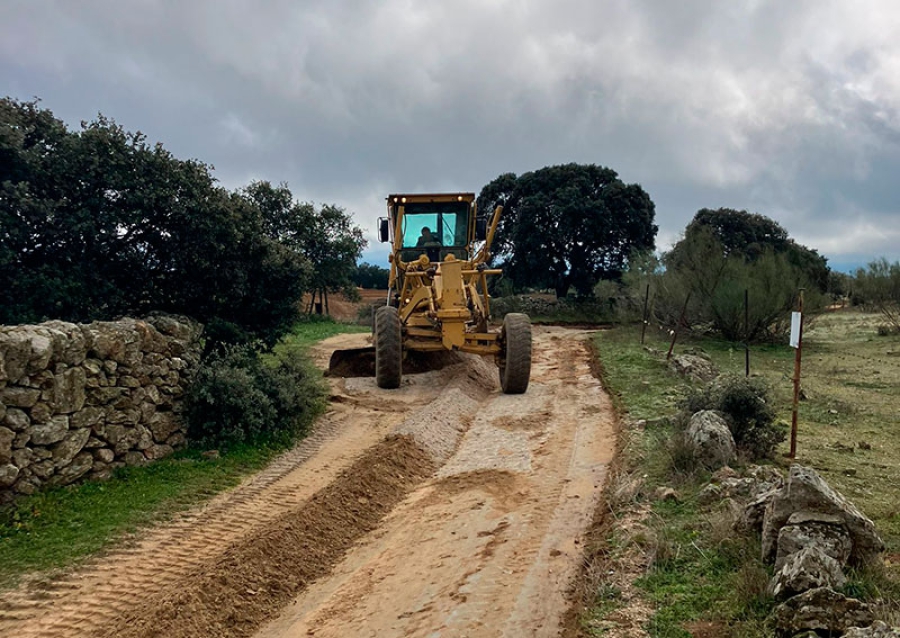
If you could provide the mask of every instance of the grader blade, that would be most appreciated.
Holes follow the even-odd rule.
[[[326,376],[343,377],[360,377],[375,376],[375,346],[335,350],[331,356]]]

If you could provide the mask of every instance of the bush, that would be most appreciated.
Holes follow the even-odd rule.
[[[685,424],[693,413],[703,410],[715,410],[722,413],[732,433],[737,447],[753,459],[772,458],[779,443],[785,440],[787,434],[782,427],[775,423],[776,413],[771,404],[771,391],[763,380],[738,376],[726,376],[716,382],[689,394],[684,400],[682,406]]]
[[[492,318],[498,320],[510,312],[526,313],[533,318],[543,318],[562,322],[589,323],[606,323],[633,320],[637,315],[629,314],[622,298],[610,296],[596,299],[549,298],[545,295],[513,295],[515,296],[492,297],[490,303]],[[610,282],[602,282],[610,286],[601,286],[601,291],[620,290],[616,283]]]
[[[789,329],[791,312],[795,307],[798,288],[806,288],[804,315],[810,316],[824,307],[826,298],[813,282],[810,273],[792,261],[789,254],[779,253],[770,248],[763,249],[751,258],[738,251],[728,252],[720,241],[709,231],[699,231],[679,243],[679,248],[666,256],[667,268],[654,276],[654,316],[666,326],[676,325],[684,310],[686,323],[695,328],[708,329],[728,340],[741,342],[776,341],[783,339]],[[745,293],[749,301],[748,310],[745,316]]]
[[[319,375],[304,356],[295,349],[284,349],[272,354],[261,354],[259,347],[245,344],[224,347],[208,357],[198,371],[185,399],[185,416],[188,426],[188,436],[192,443],[202,447],[228,446],[233,444],[266,440],[288,441],[303,433],[322,409],[324,392]]]
[[[246,335],[273,344],[297,319],[299,301],[314,273],[310,259],[267,233],[269,224],[261,206],[243,193],[232,193],[218,186],[209,166],[195,160],[179,160],[158,144],[150,144],[141,133],[131,133],[103,116],[74,132],[37,103],[0,97],[0,324],[32,323],[50,318],[78,322],[144,315],[152,311],[188,315],[204,324],[218,324],[225,332],[207,331],[208,342],[220,334],[231,340]]]

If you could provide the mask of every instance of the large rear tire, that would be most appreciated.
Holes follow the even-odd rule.
[[[527,315],[519,313],[510,313],[505,316],[501,333],[501,355],[499,359],[499,372],[502,391],[507,394],[521,394],[527,390],[530,378],[532,351],[532,334],[530,320]]]
[[[374,338],[375,346],[376,380],[378,387],[385,389],[395,389],[400,386],[402,378],[402,345],[401,324],[397,308],[390,306],[383,306],[378,308],[375,314],[375,325]]]

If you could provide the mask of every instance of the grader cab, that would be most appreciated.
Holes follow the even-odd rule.
[[[397,388],[401,384],[404,355],[409,351],[431,352],[458,351],[494,356],[498,367],[503,393],[514,394],[526,392],[530,376],[532,345],[531,325],[527,314],[507,313],[499,331],[489,329],[491,314],[486,277],[500,274],[502,270],[489,268],[490,248],[502,210],[499,206],[489,217],[478,217],[474,193],[398,194],[387,197],[388,216],[379,219],[379,240],[391,243],[389,293],[386,305],[376,310],[374,324],[375,370],[378,387]]]

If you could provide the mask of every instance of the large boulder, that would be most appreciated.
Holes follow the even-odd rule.
[[[810,546],[790,555],[779,570],[775,574],[770,584],[770,593],[776,598],[782,600],[812,589],[824,587],[835,589],[842,587],[847,581],[839,562],[824,552],[817,546]]]
[[[804,512],[792,514],[786,525],[779,530],[775,562],[775,570],[780,569],[789,556],[805,548],[815,546],[843,566],[848,562],[852,549],[852,541],[849,533],[840,518],[832,515]]]
[[[719,371],[711,361],[701,356],[690,354],[672,356],[669,362],[669,366],[679,375],[695,380],[703,382],[708,382],[714,379],[719,375]]]
[[[813,469],[798,465],[792,465],[785,484],[768,503],[763,521],[762,536],[762,559],[771,562],[776,558],[779,533],[795,514],[795,520],[804,519],[810,521],[815,520],[822,514],[831,516],[840,521],[849,533],[852,542],[851,561],[858,564],[873,561],[884,548],[884,543],[877,533],[873,522],[862,514],[851,502],[830,487]]]
[[[710,469],[717,469],[730,463],[736,456],[736,446],[732,435],[724,419],[715,411],[706,410],[698,412],[692,416],[685,434],[685,441],[698,462]]]
[[[775,628],[780,636],[792,637],[803,631],[815,631],[825,635],[839,635],[850,627],[866,626],[873,622],[873,616],[869,605],[853,598],[849,598],[825,587],[810,590],[788,599],[776,608],[774,614]]]

